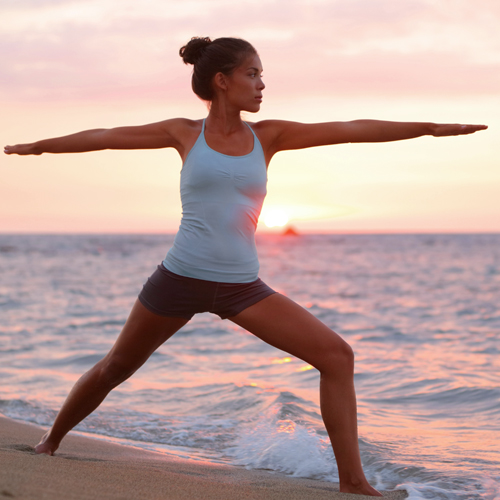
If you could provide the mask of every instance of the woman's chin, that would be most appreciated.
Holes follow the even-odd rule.
[[[256,113],[260,111],[260,103],[258,103],[255,105],[250,106],[245,109],[241,110],[243,111],[252,113]]]

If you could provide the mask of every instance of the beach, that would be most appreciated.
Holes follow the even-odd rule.
[[[206,462],[167,457],[161,454],[71,434],[64,441],[54,456],[36,455],[33,448],[45,431],[40,427],[0,417],[0,494],[1,498],[30,499],[70,499],[74,500],[97,499],[108,500],[121,499],[169,499],[173,500],[204,499],[234,500],[239,499],[279,500],[320,499],[341,500],[371,498],[361,495],[338,493],[338,485],[321,481],[288,477],[284,475]],[[407,496],[403,490],[384,493],[385,498],[402,499]]]

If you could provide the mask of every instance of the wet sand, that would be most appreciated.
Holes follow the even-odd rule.
[[[40,427],[0,417],[0,499],[96,500],[134,500],[138,499],[201,500],[305,500],[309,499],[320,500],[360,500],[374,497],[339,493],[337,484],[320,481],[295,478],[278,474],[201,461],[176,458],[127,446],[70,434],[66,438],[54,456],[36,455],[33,448],[45,431]],[[384,492],[385,497],[393,499],[404,499],[407,495],[405,491]]]

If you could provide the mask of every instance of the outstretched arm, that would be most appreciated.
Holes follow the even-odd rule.
[[[6,146],[3,151],[7,154],[30,155],[39,155],[43,153],[77,153],[110,149],[147,149],[173,147],[179,147],[178,133],[181,128],[182,119],[174,119],[142,126],[121,127],[108,129],[98,129],[88,130],[66,136],[38,141],[33,143]]]
[[[346,122],[333,122],[310,124],[274,120],[273,121],[261,122],[268,131],[273,130],[269,135],[269,147],[273,153],[284,150],[297,149],[326,145],[345,143],[378,142],[387,142],[414,138],[426,135],[439,136],[464,135],[488,128],[484,125],[441,124],[418,122],[399,122],[372,120],[358,120]]]

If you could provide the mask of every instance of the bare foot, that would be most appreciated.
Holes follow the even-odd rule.
[[[57,449],[58,448],[58,444],[56,444],[50,441],[49,436],[49,431],[41,439],[39,444],[35,446],[35,453],[40,454],[46,454],[52,456]]]
[[[370,496],[382,497],[383,495],[369,484],[367,482],[362,484],[341,484],[339,488],[340,492],[365,495]]]

